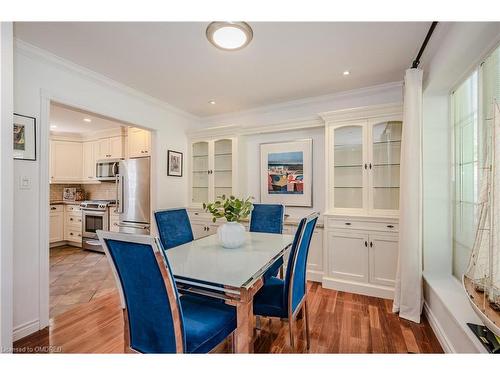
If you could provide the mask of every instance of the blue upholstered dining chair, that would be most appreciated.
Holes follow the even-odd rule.
[[[284,206],[280,204],[253,204],[253,209],[251,215],[249,232],[253,232],[270,233],[281,234],[283,229],[284,215]],[[283,258],[279,257],[273,264],[264,275],[264,280],[266,280],[273,276],[277,276],[278,272],[283,265]]]
[[[120,295],[123,312],[125,352],[154,353],[207,353],[213,349],[229,335],[233,335],[233,349],[234,347],[234,332],[237,324],[235,307],[221,303],[216,300],[205,299],[187,295],[179,296],[168,261],[157,238],[145,235],[132,235],[113,232],[97,231],[98,235],[113,270]]]
[[[159,210],[154,212],[155,219],[162,245],[165,250],[193,241],[194,238],[189,218],[186,209],[180,208],[182,209],[173,209]]]
[[[305,320],[307,349],[310,347],[309,325],[307,305],[306,269],[308,253],[312,236],[316,225],[319,214],[314,213],[300,220],[300,222],[295,235],[287,265],[285,280],[274,277],[266,280],[263,286],[257,293],[254,298],[253,308],[254,314],[258,316],[275,317],[288,320],[289,324],[290,345],[294,349],[293,323],[297,313],[303,309],[303,315]]]

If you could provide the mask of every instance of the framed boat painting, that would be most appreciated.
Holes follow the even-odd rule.
[[[36,120],[34,117],[26,116],[14,113],[13,120],[13,153],[14,159],[34,161],[36,160]]]
[[[261,195],[260,199],[261,203],[279,203],[288,206],[297,206],[312,207],[312,139],[305,139],[296,141],[262,144],[260,145],[261,161],[261,180],[260,187]]]

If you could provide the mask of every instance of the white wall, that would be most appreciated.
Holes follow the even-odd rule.
[[[153,130],[153,188],[152,209],[187,205],[186,178],[168,177],[166,169],[166,153],[168,148],[186,153],[187,143],[185,131],[196,119],[157,101],[98,75],[48,54],[31,46],[18,42],[15,49],[14,60],[14,108],[17,113],[37,117],[37,162],[16,161],[14,166],[15,182],[23,175],[31,179],[31,190],[21,190],[14,183],[14,239],[14,331],[16,339],[37,330],[47,324],[44,307],[39,312],[39,299],[48,297],[48,286],[39,285],[40,276],[44,277],[43,269],[48,265],[44,246],[48,246],[47,226],[48,216],[43,220],[40,215],[48,201],[48,124],[41,122],[47,116],[48,104],[47,98],[54,98],[67,104],[119,120],[147,128]]]
[[[0,353],[12,351],[12,294],[13,290],[12,269],[12,237],[13,226],[12,222],[13,208],[13,196],[12,181],[13,175],[12,142],[13,100],[13,46],[12,41],[13,27],[11,22],[1,22],[0,27],[0,121],[0,197]]]
[[[286,213],[293,217],[297,217],[305,215],[313,211],[323,212],[325,208],[325,172],[324,127],[283,132],[251,135],[246,137],[246,173],[247,189],[246,193],[256,198],[256,202],[260,202],[260,143],[291,141],[308,138],[313,139],[313,203],[313,207],[286,207]]]

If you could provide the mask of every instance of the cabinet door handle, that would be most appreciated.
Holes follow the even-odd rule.
[[[363,242],[365,243],[365,247],[368,247],[368,242],[367,241]]]
[[[369,164],[369,168],[371,171],[372,167],[372,164],[370,162]]]
[[[350,226],[352,225],[350,222],[346,222],[345,225]]]
[[[366,170],[368,166],[368,165],[366,162],[364,165],[364,169]]]
[[[387,225],[387,228],[394,228],[394,225]]]
[[[374,242],[370,241],[370,247],[373,247],[373,243]]]

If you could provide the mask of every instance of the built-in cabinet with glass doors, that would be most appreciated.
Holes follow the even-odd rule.
[[[399,232],[400,164],[402,131],[403,127],[401,105],[383,105],[338,111],[321,114],[325,122],[325,145],[327,182],[325,224],[325,241],[323,286],[339,290],[392,299],[397,268]]]
[[[400,160],[402,121],[395,119],[377,119],[373,120],[364,120],[353,123],[334,125],[329,130],[330,141],[329,160],[330,178],[329,204],[331,213],[353,214],[397,215],[399,204],[399,196]]]
[[[196,206],[206,202],[210,202],[223,195],[228,196],[237,192],[237,138],[225,138],[223,139],[193,141],[191,147],[191,205]]]

